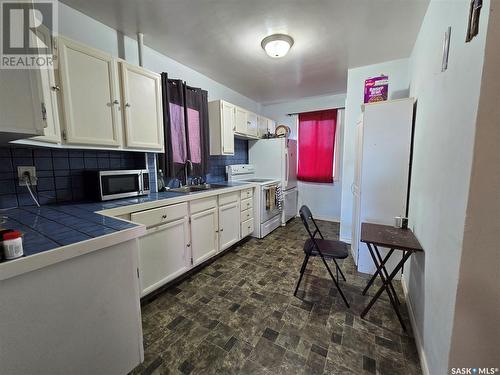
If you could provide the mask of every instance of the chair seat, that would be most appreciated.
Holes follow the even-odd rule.
[[[317,239],[316,238],[316,242],[324,257],[339,259],[344,259],[348,257],[348,244],[344,242],[335,240]],[[304,245],[304,251],[306,254],[311,251],[310,255],[314,256],[318,256],[319,254],[315,247],[312,239],[307,239]]]

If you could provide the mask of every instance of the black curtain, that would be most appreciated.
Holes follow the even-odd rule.
[[[183,179],[184,165],[188,159],[193,162],[192,176],[204,176],[208,170],[209,142],[208,103],[208,92],[199,88],[191,87],[181,80],[168,79],[167,73],[162,73],[162,87],[164,126],[165,153],[160,156],[160,166],[164,171],[165,177]]]
[[[187,140],[199,139],[199,143],[195,141],[192,148],[191,142],[187,142],[188,157],[193,163],[193,175],[198,176],[203,176],[207,174],[208,168],[209,146],[209,133],[208,110],[208,92],[200,88],[196,88],[185,85],[185,91],[186,114],[187,124],[194,124],[186,127]],[[197,116],[196,120],[190,117],[192,116]],[[190,130],[194,132],[198,134],[190,134]],[[192,129],[196,126],[196,129]]]

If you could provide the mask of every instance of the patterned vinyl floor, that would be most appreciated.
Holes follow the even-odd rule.
[[[373,307],[364,321],[358,316],[371,297],[360,295],[369,277],[357,272],[350,257],[340,264],[348,283],[341,282],[341,286],[351,304],[351,309],[346,308],[319,257],[310,261],[296,299],[293,295],[303,257],[302,247],[307,235],[299,219],[294,219],[288,226],[278,229],[262,240],[250,239],[182,283],[168,290],[142,308],[145,355],[145,361],[131,373],[138,374],[369,374],[405,375],[422,374],[412,333],[404,334],[385,294]],[[338,223],[318,222],[326,238],[338,239]],[[409,328],[406,308],[402,302],[403,314]],[[398,293],[403,302],[401,286],[396,282]],[[369,294],[375,293],[377,285],[372,287]]]

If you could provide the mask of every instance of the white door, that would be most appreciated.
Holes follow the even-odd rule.
[[[141,291],[141,297],[158,288],[188,270],[190,262],[188,250],[189,240],[189,225],[188,218],[185,217],[175,221],[149,229],[146,235],[139,239],[139,256]]]
[[[258,135],[258,122],[256,113],[248,112],[247,117],[247,134],[253,136],[257,137]]]
[[[238,107],[235,107],[235,131],[238,133],[243,134],[247,134],[248,130],[247,118],[247,114],[248,112],[242,108]]]
[[[222,101],[222,138],[222,150],[223,154],[234,154],[234,132],[236,128],[235,121],[235,108],[232,104]]]
[[[196,265],[208,259],[217,253],[218,245],[218,221],[217,208],[213,208],[191,215],[191,244],[193,265]]]
[[[354,179],[351,187],[351,191],[353,195],[353,214],[352,221],[351,252],[356,265],[358,263],[358,259],[360,239],[360,227],[361,223],[360,198],[361,172],[363,148],[363,124],[362,119],[356,124],[355,149],[355,156]]]
[[[159,150],[163,149],[163,111],[161,99],[161,79],[160,75],[139,67],[123,62],[121,64],[121,71],[125,127],[126,147]]]
[[[240,219],[241,215],[240,210],[240,205],[238,201],[233,203],[227,204],[219,207],[219,251],[225,250],[225,249],[238,242],[240,238]]]
[[[111,56],[99,51],[69,40],[65,38],[59,38],[59,65],[64,113],[65,133],[66,143],[75,144],[106,146],[119,146],[121,142],[121,126],[119,93],[116,62]]]

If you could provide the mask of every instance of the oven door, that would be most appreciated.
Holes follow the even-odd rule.
[[[267,185],[261,188],[262,190],[260,206],[261,210],[261,223],[264,223],[275,216],[280,215],[280,211],[277,206],[275,200],[275,195],[272,194],[271,188],[277,188],[279,185],[279,183],[275,184]],[[273,201],[272,202],[268,202],[268,199]],[[273,205],[268,203],[274,203]],[[274,208],[271,207],[274,206]]]
[[[137,196],[142,194],[142,170],[136,170],[132,171],[100,171],[100,192],[101,200],[107,200]]]

